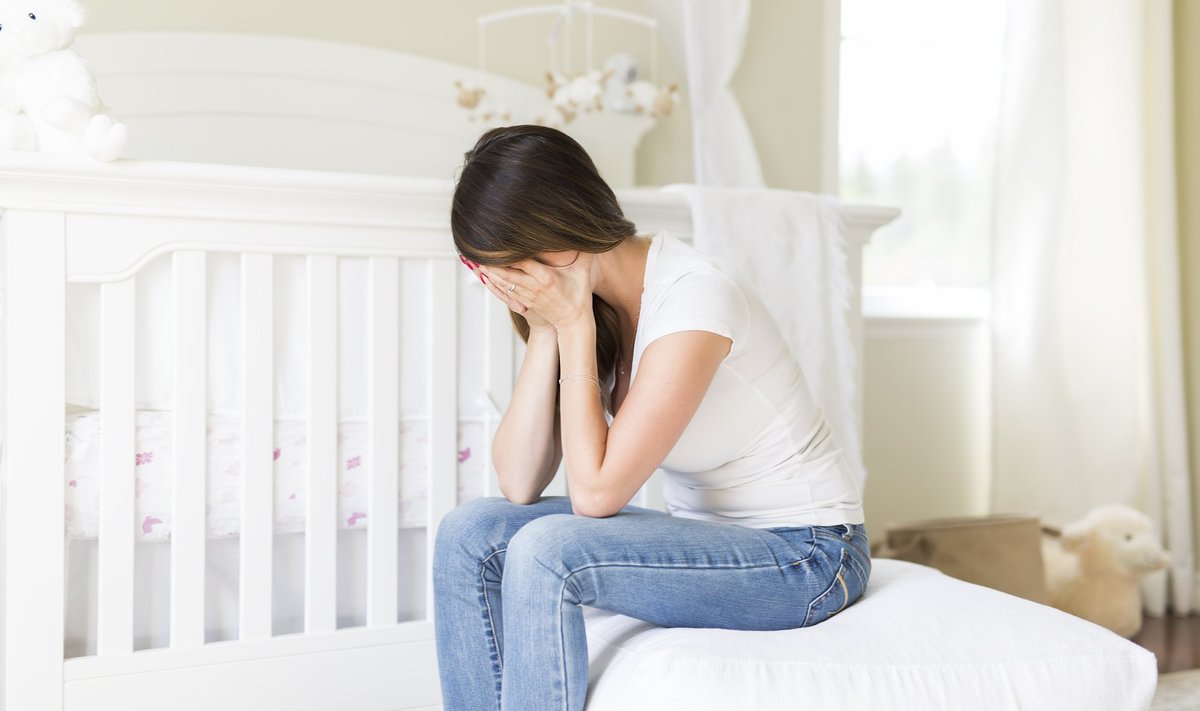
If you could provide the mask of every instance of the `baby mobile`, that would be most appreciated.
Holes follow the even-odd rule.
[[[680,99],[678,85],[659,86],[658,82],[657,59],[658,51],[657,20],[644,15],[597,6],[590,0],[564,0],[561,5],[528,6],[477,17],[478,56],[475,81],[456,80],[457,103],[468,112],[469,120],[486,125],[500,125],[512,122],[514,113],[489,95],[482,82],[486,69],[486,29],[494,23],[538,14],[556,14],[555,20],[546,39],[550,64],[545,77],[548,104],[528,117],[526,122],[558,128],[570,123],[580,115],[606,111],[618,113],[647,115],[653,118],[667,117]],[[595,14],[644,26],[650,30],[650,80],[640,78],[637,63],[633,56],[624,52],[610,55],[599,68],[595,67],[593,18]],[[571,24],[577,12],[586,19],[586,68],[573,73],[571,63]]]

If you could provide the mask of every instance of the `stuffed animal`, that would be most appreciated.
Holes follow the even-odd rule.
[[[635,57],[628,53],[621,52],[609,56],[602,65],[609,78],[605,83],[603,100],[606,110],[621,112],[634,112],[636,107],[627,90],[629,85],[638,78],[638,69]]]
[[[560,89],[568,84],[568,80],[562,73],[547,70],[546,75],[546,94],[548,98],[553,99]]]
[[[36,139],[36,149],[43,152],[81,154],[107,161],[117,158],[124,150],[127,139],[127,128],[115,120],[99,98],[94,77],[87,62],[69,47],[85,18],[85,9],[75,0],[0,0],[0,89],[5,115],[24,114]],[[16,138],[23,130],[19,122],[6,122],[0,131],[8,143],[26,145],[30,142]]]
[[[456,101],[458,105],[466,109],[473,109],[478,105],[485,94],[485,90],[481,87],[471,82],[464,82],[460,80],[455,80],[454,84],[457,90]]]
[[[660,89],[655,99],[652,115],[657,118],[669,116],[673,109],[680,99],[680,94],[677,85],[673,83],[666,87]]]
[[[468,118],[472,121],[479,121],[484,124],[501,123],[507,123],[511,121],[511,113],[507,108],[491,99],[491,97],[484,96],[476,106],[470,112]]]
[[[1101,625],[1126,638],[1132,638],[1141,630],[1143,620],[1140,581],[1148,573],[1165,568],[1170,562],[1169,554],[1160,546],[1153,520],[1144,513],[1125,505],[1113,504],[1098,507],[1088,512],[1083,518],[1064,527],[1059,538],[1043,535],[1043,558],[1045,562],[1047,591],[1052,606]]]
[[[548,71],[546,90],[551,99],[552,106],[559,114],[563,122],[569,123],[581,112],[602,111],[605,86],[612,74],[612,70],[593,70],[577,74],[570,78]]]
[[[679,99],[679,92],[677,84],[672,84],[666,87],[658,87],[646,80],[637,80],[628,85],[626,91],[634,106],[635,113],[646,113],[655,118],[668,116]]]
[[[0,107],[0,150],[33,151],[37,150],[36,136],[32,124],[24,113],[4,110]]]

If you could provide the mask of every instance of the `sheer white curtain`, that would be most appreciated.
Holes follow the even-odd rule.
[[[683,92],[692,112],[694,184],[706,186],[750,188],[765,186],[753,140],[738,103],[729,85],[743,55],[750,13],[750,0],[649,0],[649,6],[659,20],[660,36],[677,66],[683,68],[686,82]]]
[[[1193,608],[1193,527],[1184,406],[1174,159],[1170,0],[1010,0],[1003,103],[999,122],[993,250],[993,510],[1038,511],[1046,520],[1064,524],[1099,503],[1122,502],[1144,511],[1160,523],[1172,566],[1146,579],[1146,611],[1160,616],[1169,604],[1181,616]]]

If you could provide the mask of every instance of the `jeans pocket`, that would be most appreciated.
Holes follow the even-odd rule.
[[[803,627],[815,625],[837,614],[847,607],[851,601],[850,581],[848,576],[853,575],[850,571],[849,554],[842,548],[840,555],[840,563],[829,586],[809,604]]]

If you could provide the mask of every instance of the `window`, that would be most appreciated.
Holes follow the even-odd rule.
[[[991,215],[993,129],[1000,91],[1005,0],[841,0],[838,154],[839,191],[842,201],[896,206],[903,210],[900,218],[878,231],[865,251],[863,269],[866,308],[899,298],[924,315],[944,315],[939,302],[961,312],[964,302],[986,311]]]

